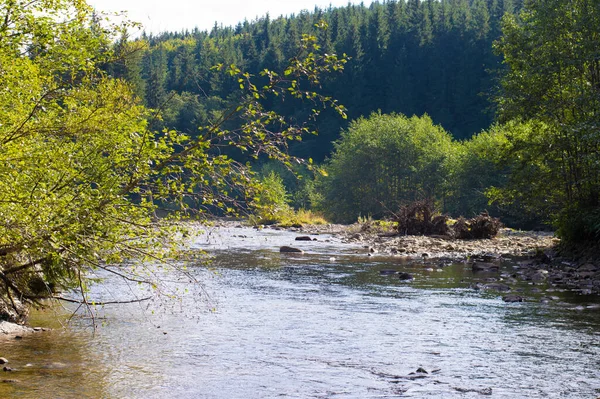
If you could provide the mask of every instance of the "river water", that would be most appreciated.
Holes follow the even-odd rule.
[[[0,356],[8,358],[14,371],[0,374],[0,398],[477,398],[600,398],[600,311],[593,306],[600,299],[523,284],[514,288],[529,299],[525,303],[504,304],[499,293],[473,290],[471,284],[494,276],[473,275],[467,264],[416,263],[399,258],[368,256],[364,249],[320,236],[314,242],[295,242],[292,232],[216,229],[194,241],[192,248],[206,250],[212,257],[212,264],[189,263],[189,270],[203,284],[175,300],[99,308],[96,332],[91,331],[89,320],[75,317],[66,329],[56,323],[70,315],[66,309],[35,313],[31,323],[55,327],[53,331],[38,333],[20,340],[0,341]],[[93,293],[101,299],[119,297],[130,289],[122,283],[109,279],[96,285]],[[388,269],[410,272],[416,277],[410,284],[379,272]],[[307,252],[302,255],[287,255],[277,252],[280,245],[302,246]],[[542,296],[556,297],[549,303],[540,303]],[[502,266],[510,272],[510,263]]]

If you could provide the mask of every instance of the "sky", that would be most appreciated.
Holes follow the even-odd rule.
[[[142,23],[147,33],[157,33],[165,31],[180,31],[186,29],[190,30],[197,27],[203,30],[210,30],[217,21],[219,25],[228,26],[233,26],[245,19],[251,21],[268,13],[272,19],[282,15],[296,14],[303,10],[312,11],[316,5],[322,8],[328,8],[330,4],[335,7],[348,5],[349,0],[190,0],[88,0],[89,4],[101,11],[113,12],[126,11],[130,20]],[[372,2],[365,0],[363,4],[367,5]],[[353,0],[349,2],[358,4],[361,2]]]

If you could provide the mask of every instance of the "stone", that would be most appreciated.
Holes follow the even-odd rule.
[[[598,267],[594,266],[596,265],[590,264],[589,263],[583,265],[578,268],[577,267],[577,271],[582,272],[594,272],[598,270]]]
[[[501,292],[509,292],[511,291],[511,287],[505,284],[497,283],[491,283],[483,286],[483,288],[489,290],[493,290]]]
[[[304,251],[298,248],[287,246],[281,246],[280,249],[280,253],[297,253],[301,254],[305,252]]]
[[[524,301],[523,298],[517,295],[507,295],[502,298],[504,302],[511,303],[522,302]]]
[[[428,374],[428,373],[424,368],[420,367],[416,370],[416,373],[421,373]]]
[[[405,272],[401,272],[400,274],[399,272],[399,278],[401,281],[405,281],[414,280],[414,276],[410,274]]]
[[[312,241],[311,237],[307,236],[299,236],[295,238],[295,241]]]
[[[475,272],[482,272],[497,271],[499,270],[499,266],[495,264],[491,263],[481,262],[474,262],[472,266],[472,270]]]
[[[0,357],[0,364],[4,364],[8,363],[8,360],[6,358],[2,357]]]
[[[538,282],[545,281],[547,277],[544,273],[538,271],[531,275],[531,281]]]

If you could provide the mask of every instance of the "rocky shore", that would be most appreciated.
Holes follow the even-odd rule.
[[[23,335],[28,334],[35,332],[36,331],[32,328],[22,325],[0,320],[0,340],[5,339],[14,339],[18,337],[22,337]]]
[[[366,256],[396,256],[429,261],[450,262],[467,262],[472,265],[474,272],[499,271],[497,265],[505,261],[510,261],[515,264],[513,273],[500,275],[493,280],[509,284],[519,281],[525,281],[541,287],[567,289],[585,295],[600,295],[600,259],[594,251],[583,251],[579,253],[559,251],[560,240],[549,232],[519,231],[503,228],[494,239],[461,240],[445,236],[402,236],[386,230],[368,225],[355,224],[350,226],[338,225],[308,226],[292,229],[300,234],[330,234],[339,238],[344,242],[359,244],[364,248]],[[520,297],[508,295],[507,301],[519,301]]]

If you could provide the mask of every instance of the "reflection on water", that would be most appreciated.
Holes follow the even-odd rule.
[[[599,299],[545,291],[543,286],[516,285],[529,302],[513,304],[502,303],[501,294],[473,290],[470,285],[498,275],[473,276],[467,265],[418,264],[397,258],[367,257],[363,249],[324,241],[294,243],[292,234],[235,229],[215,231],[194,245],[212,253],[214,272],[198,266],[195,271],[216,304],[216,312],[210,312],[196,293],[191,293],[166,312],[154,312],[136,303],[100,311],[105,323],[92,335],[82,320],[67,329],[38,334],[20,341],[1,342],[0,356],[7,357],[18,371],[1,376],[19,381],[0,384],[0,397],[39,398],[352,398],[451,398],[478,397],[491,391],[494,398],[594,398],[600,395],[600,311],[584,307]],[[307,254],[290,256],[277,253],[278,246],[291,244],[305,247]],[[381,275],[380,270],[405,271],[416,276],[412,283],[403,283],[394,275]],[[122,289],[117,283],[108,282],[95,288],[100,295],[109,285],[113,293]],[[560,298],[547,304],[539,303],[539,298],[550,295]],[[49,322],[45,314],[36,323]],[[412,374],[420,367],[429,372]]]

